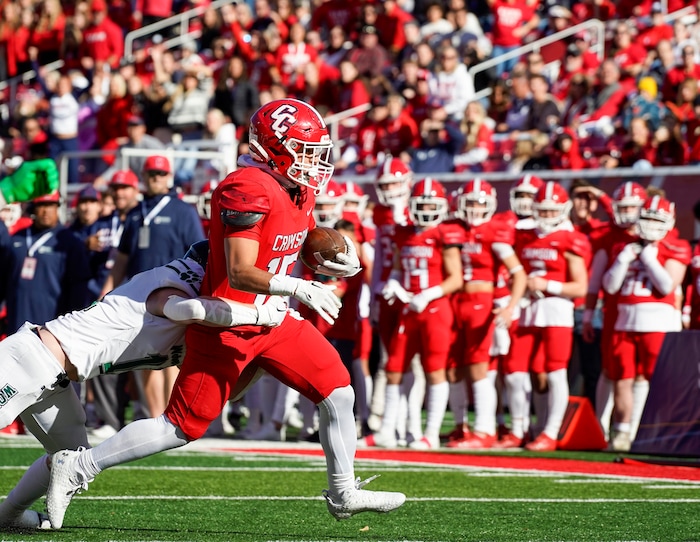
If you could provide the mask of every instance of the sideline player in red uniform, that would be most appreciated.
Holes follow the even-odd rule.
[[[612,336],[617,315],[617,306],[616,295],[609,294],[602,287],[602,277],[614,262],[612,251],[613,247],[620,243],[624,244],[637,242],[639,238],[638,231],[638,222],[641,208],[646,198],[646,190],[639,184],[632,181],[625,181],[614,190],[612,198],[612,223],[593,243],[593,258],[590,270],[588,288],[582,320],[582,332],[584,340],[592,341],[596,337],[593,324],[595,308],[601,291],[602,295],[603,318],[601,332],[601,371],[596,388],[596,415],[606,438],[609,438],[611,417],[613,408],[613,382],[610,378],[611,368]]]
[[[515,251],[527,274],[527,287],[530,304],[522,309],[519,324],[504,368],[506,375],[520,373],[520,383],[506,376],[512,420],[512,432],[520,438],[523,427],[517,427],[529,413],[529,406],[522,396],[526,393],[523,382],[529,371],[540,377],[534,384],[537,392],[548,393],[548,413],[545,420],[538,420],[538,425],[545,424],[538,438],[525,446],[531,450],[555,450],[559,431],[568,402],[569,393],[567,371],[573,338],[573,298],[585,296],[587,283],[587,263],[590,256],[590,244],[585,236],[575,231],[569,219],[571,204],[567,193],[559,183],[549,181],[537,191],[533,204],[534,229],[516,231]],[[524,411],[518,411],[518,405],[527,405]]]
[[[409,212],[412,224],[397,227],[394,236],[394,267],[382,293],[388,303],[400,305],[400,313],[397,331],[391,341],[386,369],[387,378],[385,410],[380,431],[361,440],[361,445],[393,448],[397,446],[396,432],[400,397],[400,385],[404,374],[409,371],[413,357],[418,353],[427,379],[427,412],[426,427],[422,437],[415,435],[416,439],[408,445],[415,449],[435,449],[439,447],[439,434],[448,401],[448,384],[446,378],[446,369],[452,333],[453,313],[448,296],[462,287],[462,270],[460,252],[461,232],[451,224],[442,224],[449,208],[445,191],[440,182],[427,178],[416,184],[409,199]]]
[[[458,213],[462,220],[457,224],[464,239],[461,252],[464,283],[462,290],[453,297],[457,335],[454,345],[457,368],[457,377],[460,381],[467,377],[473,392],[475,416],[474,432],[464,438],[447,443],[449,447],[472,449],[489,448],[496,443],[496,420],[497,398],[495,383],[495,370],[493,381],[489,377],[490,354],[496,324],[509,329],[513,317],[513,313],[525,291],[527,277],[520,262],[514,252],[514,229],[493,219],[497,205],[495,189],[486,181],[476,179],[467,182],[458,197]],[[504,306],[496,308],[494,293],[501,265],[506,267],[512,279],[508,302]]]
[[[337,352],[311,323],[288,316],[273,334],[258,326],[245,326],[213,334],[202,326],[190,327],[186,335],[187,353],[164,416],[134,422],[97,448],[82,452],[63,451],[54,456],[51,485],[46,503],[61,520],[72,496],[105,468],[186,444],[201,437],[213,419],[219,416],[228,397],[235,397],[261,368],[318,404],[320,415],[320,440],[326,456],[329,489],[323,492],[329,512],[337,519],[345,519],[363,511],[390,512],[405,502],[403,493],[367,491],[355,476],[353,463],[357,442],[350,377]],[[329,160],[332,144],[324,120],[314,108],[298,100],[286,99],[267,102],[250,118],[250,154],[239,157],[239,168],[220,183],[213,195],[208,268],[202,284],[202,294],[261,304],[269,295],[291,296],[314,309],[331,322],[338,316],[340,302],[331,289],[319,283],[289,276],[308,230],[314,227],[313,212],[315,195],[330,179],[334,169]],[[322,274],[351,277],[361,270],[354,247],[318,268]]]
[[[638,220],[640,242],[618,243],[612,249],[613,263],[603,276],[602,283],[606,292],[617,296],[617,315],[611,340],[612,352],[609,377],[613,380],[615,400],[613,436],[610,442],[612,450],[630,451],[647,397],[651,378],[666,332],[679,330],[680,324],[676,309],[676,292],[683,279],[690,260],[690,246],[688,242],[670,234],[675,224],[675,204],[659,196],[652,196],[645,201]]]

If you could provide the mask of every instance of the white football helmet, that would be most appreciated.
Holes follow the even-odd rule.
[[[378,171],[376,182],[376,190],[378,199],[381,204],[388,206],[401,206],[405,207],[411,194],[412,172],[410,168],[404,162],[397,158],[393,158],[389,156]]]
[[[497,207],[496,193],[493,187],[489,182],[479,179],[475,179],[467,182],[461,191],[458,197],[458,216],[471,226],[478,226],[487,222],[493,217]],[[482,204],[478,207],[473,204]]]
[[[652,242],[662,240],[672,230],[675,225],[675,204],[660,196],[656,195],[646,200],[641,208],[638,224],[639,228],[639,234],[642,239]]]
[[[631,181],[626,181],[616,188],[612,195],[613,218],[616,225],[623,228],[628,228],[636,224],[640,217],[640,211],[647,197],[646,190],[642,186],[635,182]]]
[[[544,185],[544,181],[538,177],[528,174],[516,182],[510,190],[510,206],[512,211],[520,218],[532,217],[532,203],[535,195],[540,188]]]
[[[532,204],[533,216],[538,229],[544,233],[549,233],[553,231],[566,220],[568,220],[572,205],[567,192],[559,183],[552,181],[548,181],[535,193],[535,198]]]
[[[436,226],[447,217],[448,209],[448,200],[443,186],[437,181],[429,177],[418,182],[413,189],[409,201],[409,214],[413,223],[423,227]]]
[[[344,201],[343,197],[344,193],[341,185],[331,180],[316,197],[315,206],[313,212],[317,227],[333,227],[342,216]]]

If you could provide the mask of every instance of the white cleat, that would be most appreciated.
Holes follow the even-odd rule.
[[[377,447],[389,449],[394,449],[398,447],[398,443],[396,438],[385,435],[382,433],[374,433],[357,440],[357,448],[364,448]]]
[[[12,518],[4,518],[0,519],[0,532],[21,531],[46,530],[51,529],[51,525],[47,516],[46,515],[33,510],[24,510],[22,513]]]
[[[88,488],[88,484],[93,479],[85,480],[76,470],[75,465],[80,454],[86,448],[80,447],[77,451],[69,450],[63,450],[55,453],[52,457],[52,462],[49,485],[46,498],[48,515],[51,525],[55,529],[61,529],[65,514],[73,496],[80,493]]]
[[[393,492],[371,491],[362,489],[367,484],[378,477],[378,475],[363,481],[357,478],[354,490],[343,493],[341,496],[336,496],[330,493],[329,490],[324,490],[322,494],[326,499],[329,512],[338,520],[348,519],[354,515],[363,512],[367,512],[388,513],[398,508],[404,504],[406,497],[403,493],[397,492]]]

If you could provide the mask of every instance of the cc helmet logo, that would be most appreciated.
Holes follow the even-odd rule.
[[[297,122],[295,115],[298,111],[298,108],[290,104],[283,104],[271,113],[270,117],[273,121],[271,127],[277,137],[280,138],[284,137],[293,124]]]

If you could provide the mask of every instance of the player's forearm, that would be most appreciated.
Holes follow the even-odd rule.
[[[272,293],[269,286],[270,280],[274,275],[268,272],[253,266],[248,266],[244,267],[230,267],[228,272],[229,284],[232,288],[246,292],[258,294],[268,294]]]

